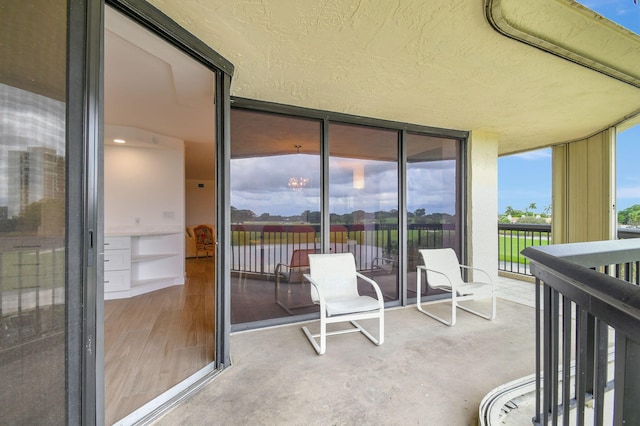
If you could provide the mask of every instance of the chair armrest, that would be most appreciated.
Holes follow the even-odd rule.
[[[282,266],[287,268],[288,269],[291,267],[287,264],[282,263],[278,263],[276,266],[274,274],[277,275],[281,273],[280,269],[281,269]]]
[[[383,299],[381,290],[376,282],[370,278],[358,272],[356,272],[356,276],[362,279],[367,282],[372,286],[376,293],[377,298],[382,308],[384,305],[384,299]]]
[[[377,266],[378,263],[389,263],[394,264],[392,263],[397,263],[397,260],[392,258],[380,257],[375,257],[372,261],[372,265]]]
[[[371,265],[372,269],[385,270],[390,267],[393,271],[393,268],[397,268],[398,264],[397,259],[382,257],[376,257],[372,260]]]
[[[485,270],[478,268],[460,264],[459,266],[462,268],[469,270],[481,272],[482,273],[487,277],[488,281],[489,284],[494,285],[493,281],[490,276]]]
[[[311,285],[316,291],[316,292],[318,296],[318,302],[314,301],[312,296],[312,301],[315,303],[319,303],[321,308],[320,310],[321,312],[321,316],[325,315],[326,314],[325,307],[325,299],[324,295],[321,290],[319,284],[312,278],[310,274],[303,274],[303,276]]]
[[[425,265],[418,265],[416,268],[418,274],[420,273],[419,269],[443,276],[447,281],[449,283],[449,287],[453,289],[454,289],[454,285],[446,274],[443,273],[432,269],[427,268]],[[439,288],[443,286],[439,286],[433,287],[432,285],[432,288]],[[428,283],[427,281],[427,285],[429,285]]]

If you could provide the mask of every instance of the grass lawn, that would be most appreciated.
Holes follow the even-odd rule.
[[[544,237],[543,239],[537,238],[532,238],[530,234],[525,238],[524,234],[518,235],[513,234],[507,236],[499,235],[499,260],[502,261],[529,264],[528,260],[519,253],[527,247],[547,245],[550,244]]]
[[[5,252],[0,254],[0,287],[2,291],[6,291],[31,288],[49,289],[60,285],[64,283],[65,275],[65,265],[64,250],[44,250],[39,253],[23,251],[24,252]]]

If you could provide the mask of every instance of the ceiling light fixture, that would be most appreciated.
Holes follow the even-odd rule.
[[[299,191],[309,185],[310,179],[305,177],[290,177],[288,181],[288,187],[293,190],[298,191]],[[294,148],[296,148],[298,154],[300,154],[300,150],[302,146],[303,145],[294,145]]]
[[[124,144],[126,141],[123,139],[113,139],[113,142],[121,144]]]
[[[301,190],[309,184],[309,178],[301,177],[290,177],[288,181],[288,187],[292,189],[293,190]]]

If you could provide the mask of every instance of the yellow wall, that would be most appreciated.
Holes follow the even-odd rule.
[[[553,147],[553,216],[552,235],[554,243],[563,243],[593,241],[615,239],[615,168],[614,164],[615,154],[615,129],[612,128],[586,139]]]

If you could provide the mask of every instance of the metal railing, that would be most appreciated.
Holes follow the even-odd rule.
[[[503,271],[518,274],[530,276],[532,275],[529,269],[529,260],[521,253],[525,248],[535,246],[544,246],[553,244],[551,236],[551,224],[514,224],[498,223],[499,271]],[[617,239],[625,239],[640,238],[640,229],[619,227],[617,230]]]
[[[536,403],[534,425],[581,424],[592,417],[595,425],[610,424],[621,425],[640,424],[640,369],[636,368],[640,355],[640,287],[638,283],[638,269],[640,258],[640,238],[586,243],[563,244],[544,247],[529,247],[522,252],[530,261],[531,272],[536,278]],[[610,345],[610,335],[615,345]]]
[[[50,335],[64,333],[65,297],[65,251],[63,238],[29,237],[10,237],[4,236],[0,241],[0,352],[13,348]]]
[[[533,246],[543,246],[552,244],[551,235],[551,224],[512,224],[498,223],[498,239],[499,257],[498,270],[517,274],[530,275],[528,259],[520,253],[526,248]]]
[[[618,239],[625,239],[640,238],[640,229],[634,228],[623,228],[619,227],[618,229],[617,227],[617,235]]]
[[[232,255],[231,271],[235,273],[247,273],[269,277],[275,273],[276,266],[280,263],[288,264],[296,250],[321,250],[320,225],[296,225],[244,224],[231,226]],[[347,224],[345,225],[332,225],[329,234],[329,251],[339,253],[348,251],[354,254],[359,270],[367,270],[375,267],[375,262],[382,258],[396,262],[398,258],[398,224]],[[409,258],[417,257],[418,248],[439,247],[457,246],[458,234],[453,224],[410,224],[408,228]]]

